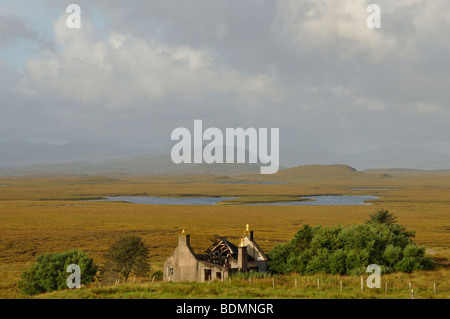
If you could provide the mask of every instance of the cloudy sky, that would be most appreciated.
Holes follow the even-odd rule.
[[[194,119],[202,119],[204,127],[280,127],[280,143],[284,145],[309,144],[349,153],[390,145],[412,146],[450,154],[450,2],[446,0],[400,0],[396,1],[332,0],[188,0],[120,1],[116,0],[64,1],[51,0],[15,1],[0,0],[0,139],[14,138],[55,143],[81,141],[150,145],[171,145],[170,134],[177,127],[192,128]],[[369,29],[366,25],[368,4],[376,2],[381,8],[381,29]],[[66,8],[71,2],[81,6],[81,29],[68,29]]]

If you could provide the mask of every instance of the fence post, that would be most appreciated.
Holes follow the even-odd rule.
[[[276,279],[272,278],[273,290],[275,287],[275,280]]]
[[[295,290],[297,290],[297,279],[295,277]]]
[[[318,277],[317,282],[317,287],[319,291],[320,289],[320,280]]]
[[[364,283],[363,277],[361,274],[361,291],[364,291],[364,284],[363,281]]]
[[[434,289],[434,293],[436,294],[437,292],[436,287],[436,285],[435,281],[433,285]]]
[[[340,281],[340,290],[342,293],[343,289],[343,284],[341,279]]]
[[[385,292],[387,292],[388,288],[388,282],[385,282]]]

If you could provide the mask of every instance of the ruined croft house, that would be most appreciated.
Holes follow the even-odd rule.
[[[211,244],[204,254],[196,254],[190,246],[190,235],[183,233],[179,236],[178,245],[172,254],[164,263],[163,276],[164,281],[189,281],[206,282],[212,280],[223,280],[235,272],[263,272],[267,271],[267,263],[268,259],[266,255],[254,240],[254,232],[250,231],[247,224],[247,230],[241,239],[239,246],[236,246],[223,237],[216,235],[213,236]]]

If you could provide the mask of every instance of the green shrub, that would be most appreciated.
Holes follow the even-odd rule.
[[[51,254],[52,253],[45,253],[38,256],[34,265],[22,273],[18,286],[22,293],[30,295],[54,291],[57,290],[67,289],[67,278],[71,275],[67,271],[67,267],[71,264],[76,264],[80,267],[81,273],[81,284],[85,284],[93,282],[98,268],[93,262],[93,259],[88,258],[86,254],[79,250],[71,250],[69,251]]]
[[[163,280],[163,271],[161,270],[156,270],[158,271],[154,271],[151,276],[153,279],[158,281],[159,280]]]
[[[361,249],[350,249],[346,250],[346,262],[347,270],[358,269],[368,265],[368,256],[369,254],[367,250]]]
[[[418,247],[418,246],[413,244],[409,244],[403,249],[403,253],[404,257],[420,258],[424,257],[425,253],[425,248],[423,247]]]
[[[346,264],[346,252],[342,249],[337,249],[334,253],[330,254],[329,259],[329,267],[330,273],[335,274],[345,274],[347,269]]]
[[[397,263],[394,267],[396,271],[398,271],[410,273],[413,271],[418,270],[422,270],[423,268],[421,264],[416,258],[412,257],[405,257]]]
[[[390,244],[388,245],[387,245],[385,251],[384,249],[383,256],[384,260],[387,265],[391,266],[397,263],[402,257],[402,251],[401,247],[395,247],[394,245]]]
[[[273,250],[270,253],[270,260],[269,262],[271,270],[278,273],[289,273],[296,270],[291,268],[295,265],[292,264],[292,258],[296,258],[295,250],[295,246],[291,243],[286,244],[282,244],[275,246]]]
[[[312,257],[309,263],[307,264],[306,269],[306,273],[311,273],[322,272],[326,273],[330,272],[329,269],[329,260],[328,262],[329,256],[328,249],[324,248],[325,249],[318,249],[316,254]]]
[[[434,260],[424,257],[426,248],[417,246],[411,239],[415,233],[406,231],[404,227],[393,222],[393,218],[387,218],[388,222],[372,222],[360,225],[353,225],[349,227],[335,226],[326,227],[322,226],[311,227],[307,225],[300,229],[291,241],[274,247],[269,253],[269,260],[268,265],[270,270],[276,273],[289,273],[294,272],[302,274],[308,274],[322,272],[336,274],[365,274],[366,267],[371,264],[376,264],[386,272],[398,271],[407,272],[424,269],[434,269]],[[385,210],[381,214],[386,217]]]

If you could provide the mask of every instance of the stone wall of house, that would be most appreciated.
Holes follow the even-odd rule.
[[[252,256],[254,260],[252,263],[258,266],[258,271],[261,272],[266,272],[267,270],[267,259],[259,250],[255,244],[253,238],[253,234],[250,235],[252,236],[244,236],[244,243],[247,247],[247,251],[248,255]]]
[[[164,264],[163,275],[163,281],[172,281],[176,282],[181,281],[193,281],[204,282],[210,280],[223,280],[227,278],[229,273],[227,268],[217,265],[197,260],[195,254],[190,246],[190,239],[189,235],[181,235],[179,238],[178,246],[170,257],[169,257]]]

